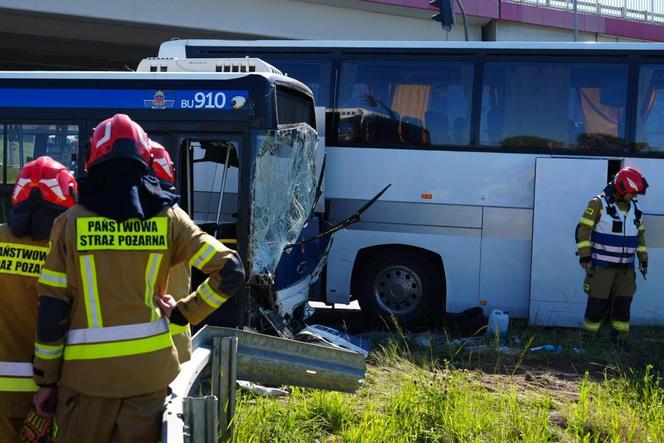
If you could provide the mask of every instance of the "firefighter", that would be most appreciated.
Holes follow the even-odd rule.
[[[147,133],[125,114],[117,114],[96,126],[90,141],[90,153],[86,163],[87,179],[79,182],[80,202],[55,221],[51,235],[52,247],[40,277],[40,299],[35,350],[35,382],[41,386],[34,399],[36,410],[46,416],[44,405],[56,395],[54,442],[159,441],[162,410],[168,385],[179,372],[178,357],[169,332],[167,319],[176,324],[198,323],[233,295],[244,282],[244,270],[239,255],[199,229],[177,204],[178,196],[162,190],[156,178],[150,173],[152,160]],[[210,275],[192,294],[176,302],[165,291],[170,269],[183,261]]]
[[[620,170],[603,191],[589,202],[576,229],[577,252],[581,266],[586,272],[584,283],[584,290],[588,296],[584,322],[584,329],[588,336],[594,337],[606,316],[610,312],[613,342],[624,345],[629,332],[630,308],[636,289],[635,264],[635,252],[638,257],[640,271],[645,278],[648,268],[648,257],[644,234],[645,230],[642,220],[642,211],[637,207],[636,194],[645,194],[648,183],[639,171],[629,166]]]
[[[0,311],[0,420],[0,442],[17,442],[24,420],[32,404],[32,397],[38,388],[32,379],[32,365],[38,296],[37,281],[48,251],[48,239],[54,218],[75,204],[77,186],[72,174],[66,167],[49,157],[44,156],[26,164],[20,173],[11,197],[12,208],[9,216],[9,224],[0,224],[0,284],[3,307]]]
[[[153,158],[152,169],[154,174],[157,178],[162,189],[169,192],[175,191],[175,170],[169,153],[162,145],[150,139],[150,147]],[[184,298],[189,295],[191,280],[191,269],[186,263],[182,263],[170,269],[167,292],[171,294],[177,300]],[[190,324],[178,325],[171,323],[169,327],[175,347],[178,353],[178,358],[180,363],[190,360],[192,351]]]

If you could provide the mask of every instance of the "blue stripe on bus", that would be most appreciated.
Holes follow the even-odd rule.
[[[248,99],[248,91],[232,90],[154,90],[132,89],[45,89],[0,88],[0,107],[17,108],[90,108],[123,109],[185,109],[208,110],[233,110],[233,99],[239,97]]]

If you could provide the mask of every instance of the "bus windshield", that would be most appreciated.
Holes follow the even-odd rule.
[[[317,179],[314,161],[314,153],[317,143],[317,132],[308,125],[257,133],[255,146],[256,148],[251,181],[252,185],[249,247],[252,275],[267,274],[274,275],[276,268],[285,246],[297,239],[311,209],[315,194]]]

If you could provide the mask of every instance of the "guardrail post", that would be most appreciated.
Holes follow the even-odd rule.
[[[186,397],[184,400],[184,405],[183,409],[185,426],[184,443],[213,443],[217,442],[218,400],[214,395],[202,397]]]
[[[236,402],[237,347],[238,347],[238,337],[213,337],[212,379],[212,394],[216,396],[219,401],[218,405],[219,431],[223,439],[230,439],[233,433],[233,418],[235,414]]]

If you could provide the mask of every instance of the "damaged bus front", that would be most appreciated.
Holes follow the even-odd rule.
[[[125,113],[144,127],[150,136],[170,152],[176,167],[177,190],[182,196],[180,204],[203,229],[239,251],[245,263],[249,278],[243,294],[232,299],[208,319],[207,323],[239,327],[265,319],[271,324],[293,316],[294,311],[301,311],[306,302],[312,273],[317,267],[322,239],[283,251],[286,246],[319,233],[317,221],[311,217],[318,181],[314,158],[318,139],[311,91],[301,83],[285,76],[263,61],[245,59],[240,63],[219,61],[210,73],[184,73],[151,66],[133,73],[65,72],[0,72],[0,136],[3,161],[0,187],[3,202],[0,218],[5,218],[13,180],[24,164],[41,155],[52,156],[82,176],[87,137],[97,123],[116,113]],[[194,286],[200,276],[193,274]]]

